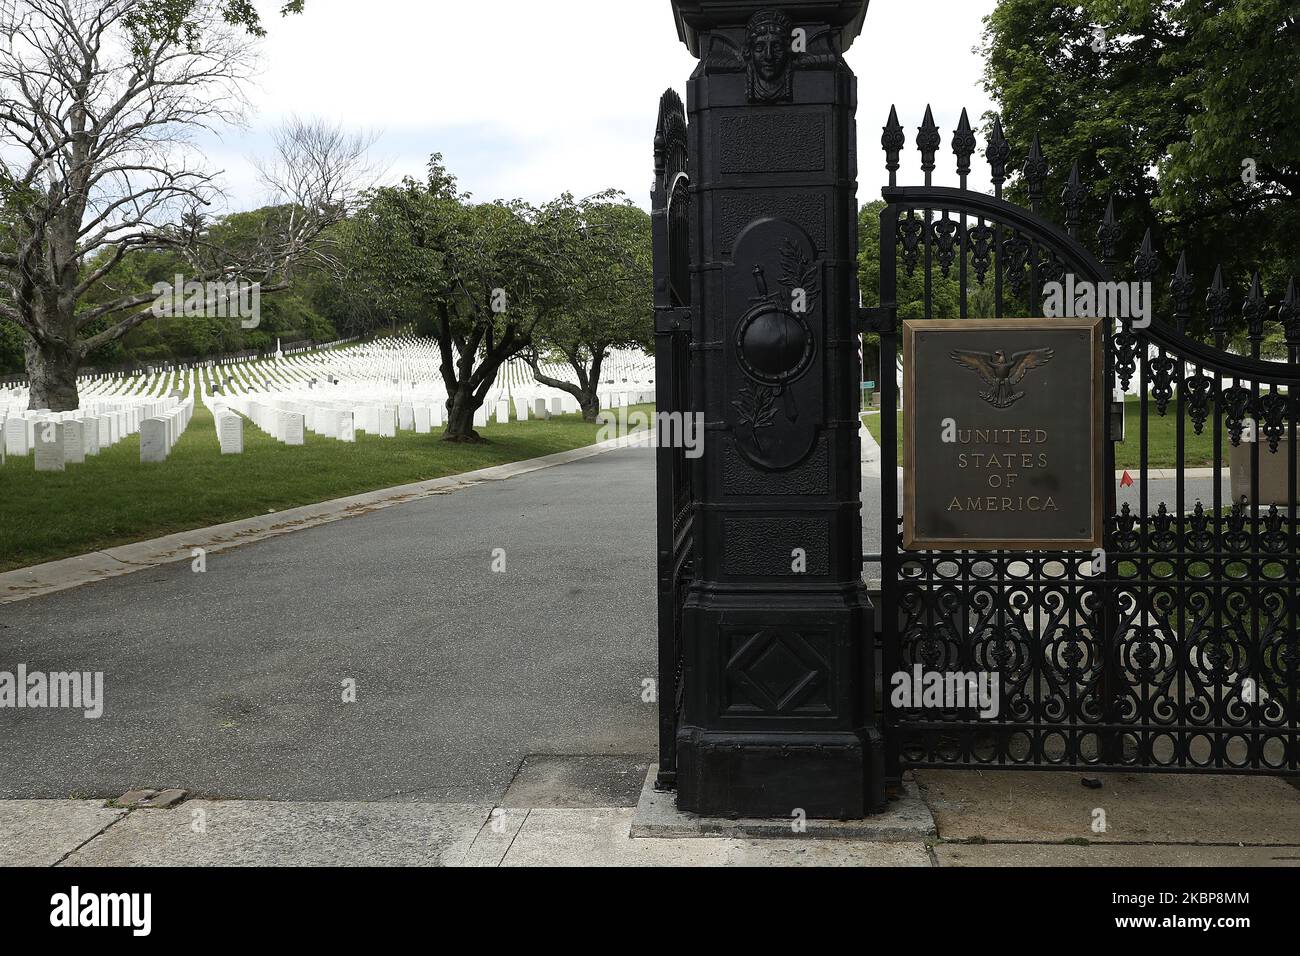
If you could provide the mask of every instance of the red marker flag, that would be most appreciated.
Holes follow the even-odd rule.
[[[1121,487],[1127,487],[1133,485],[1134,481],[1127,471],[1126,469],[1123,473],[1120,483]]]

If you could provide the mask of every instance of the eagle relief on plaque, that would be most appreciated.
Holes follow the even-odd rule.
[[[786,220],[765,217],[750,224],[737,239],[732,262],[725,270],[728,366],[728,420],[738,452],[755,467],[766,470],[782,470],[800,463],[812,449],[823,421],[820,344],[824,334],[823,267],[810,240],[799,226]]]

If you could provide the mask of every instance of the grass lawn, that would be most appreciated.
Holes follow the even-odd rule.
[[[1168,413],[1159,417],[1153,400],[1149,404],[1148,430],[1148,461],[1151,468],[1175,468],[1176,450],[1177,407],[1171,400]],[[1126,440],[1116,446],[1116,468],[1137,469],[1140,462],[1140,398],[1130,395],[1126,400]],[[1189,418],[1185,430],[1185,463],[1188,468],[1210,466],[1213,462],[1213,422],[1209,419],[1202,434],[1197,436]],[[881,415],[863,416],[866,427],[878,444],[881,440]],[[902,413],[898,412],[897,450],[899,466],[903,461],[903,434]],[[1228,443],[1225,432],[1224,442],[1225,472]]]
[[[441,442],[439,429],[429,436],[401,430],[393,439],[358,433],[355,445],[307,433],[304,447],[286,447],[245,420],[243,454],[221,456],[211,410],[199,405],[187,429],[165,463],[141,463],[138,434],[61,473],[36,473],[33,456],[11,457],[0,469],[0,572],[91,551],[405,483],[420,481],[590,445],[596,440],[598,425],[583,422],[579,414],[479,428],[487,444],[470,445]],[[653,405],[639,407],[652,414]]]

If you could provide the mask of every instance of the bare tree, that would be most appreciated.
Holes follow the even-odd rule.
[[[292,123],[277,137],[276,179],[270,185],[280,195],[284,214],[268,218],[274,227],[237,255],[209,244],[200,211],[212,204],[219,191],[191,145],[190,136],[241,122],[246,104],[241,91],[256,62],[251,37],[229,21],[227,0],[198,0],[168,7],[151,0],[27,0],[24,18],[8,25],[9,44],[0,46],[0,313],[26,332],[31,407],[64,410],[77,408],[76,374],[84,355],[117,339],[153,314],[154,291],[122,292],[83,307],[82,302],[134,249],[180,250],[190,262],[194,281],[237,276],[264,283],[268,292],[325,228],[344,214],[350,193],[343,180],[361,166],[365,144],[322,124]]]
[[[338,271],[337,243],[325,235],[325,228],[343,220],[358,204],[362,196],[380,176],[382,172],[368,162],[368,153],[376,138],[373,134],[347,132],[342,125],[320,120],[305,120],[294,115],[273,133],[274,154],[257,165],[263,184],[269,189],[273,203],[281,205],[286,213],[275,232],[267,237],[280,244],[265,249],[267,262],[292,264],[307,257],[313,259],[332,271]]]

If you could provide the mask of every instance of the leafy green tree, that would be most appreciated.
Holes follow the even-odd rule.
[[[653,281],[650,215],[611,190],[577,202],[567,193],[542,209],[540,220],[552,233],[550,246],[559,251],[560,280],[555,287],[562,299],[545,312],[545,321],[534,330],[533,345],[526,354],[537,382],[574,394],[586,420],[594,422],[599,412],[598,390],[603,364],[611,348],[651,347],[653,340]],[[563,361],[573,368],[578,382],[547,376],[540,367],[544,356]]]
[[[1059,193],[1075,159],[1092,196],[1084,209],[1085,239],[1101,220],[1107,197],[1113,195],[1129,244],[1122,257],[1128,262],[1147,227],[1167,269],[1186,251],[1192,272],[1205,284],[1219,263],[1240,288],[1255,269],[1261,269],[1267,289],[1281,291],[1285,275],[1298,270],[1294,239],[1300,226],[1300,107],[1295,85],[1300,69],[1300,9],[1293,0],[1083,0],[1068,4],[1028,0],[1002,0],[984,22],[985,86],[999,106],[1003,127],[1013,148],[1013,170],[1037,133],[1052,173],[1044,198],[1059,219]],[[1008,197],[1024,202],[1024,182],[1015,178]]]
[[[492,388],[501,365],[530,346],[536,326],[562,306],[566,297],[568,274],[562,258],[568,247],[555,241],[560,230],[543,213],[520,201],[473,203],[435,153],[425,182],[406,177],[400,185],[372,190],[367,203],[348,224],[340,252],[341,279],[357,297],[369,298],[380,313],[404,321],[416,321],[436,337],[441,355],[440,371],[448,392],[448,419],[444,441],[481,441],[472,419]]]
[[[147,56],[152,45],[162,37],[178,34],[188,41],[196,40],[207,21],[207,5],[200,0],[139,0],[133,3],[115,3],[110,1],[100,5],[109,8],[120,6],[123,12],[115,14],[123,17],[133,37],[138,55]],[[251,0],[219,0],[212,5],[222,21],[234,27],[242,27],[250,36],[261,37],[267,35],[259,12]],[[281,16],[303,12],[306,0],[287,0],[280,8]]]
[[[0,375],[9,375],[20,371],[23,366],[25,337],[17,325],[8,322],[0,321]]]

